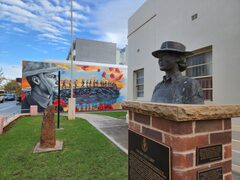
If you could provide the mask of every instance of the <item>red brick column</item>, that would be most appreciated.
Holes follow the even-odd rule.
[[[231,179],[231,119],[223,119],[200,121],[188,121],[182,122],[172,121],[153,116],[137,113],[130,111],[129,114],[131,114],[129,120],[129,129],[138,133],[142,134],[142,135],[171,147],[172,169],[172,179],[175,180],[196,179],[197,172],[208,168],[212,168],[221,166],[223,169],[223,175],[224,179]],[[201,147],[213,145],[217,145],[222,144],[222,149],[223,155],[222,160],[216,161],[209,163],[201,165],[196,165],[196,148]]]
[[[38,114],[38,106],[36,105],[31,105],[30,108],[30,115],[33,116]]]
[[[0,135],[4,133],[3,132],[4,126],[3,128],[4,124],[4,119],[2,115],[0,115]]]
[[[209,112],[199,114],[200,110],[207,109],[207,105],[194,106],[194,109],[187,105],[185,110],[183,106],[177,105],[167,106],[165,110],[163,103],[159,109],[158,109],[156,104],[146,103],[135,104],[127,101],[123,106],[124,108],[129,110],[129,130],[133,131],[155,141],[166,145],[171,148],[171,174],[172,180],[196,180],[199,172],[209,170],[220,167],[222,168],[223,179],[228,180],[232,179],[231,158],[231,117],[234,113],[228,116],[224,113],[219,115],[213,114],[208,115]],[[222,156],[220,160],[199,164],[197,162],[197,149],[204,147],[217,146],[221,144]],[[236,115],[237,117],[240,113],[240,106],[238,106]],[[210,107],[209,110],[216,109],[216,105],[215,108]],[[170,113],[176,113],[176,117]],[[219,107],[222,112],[223,106]],[[229,111],[230,106],[228,106]]]

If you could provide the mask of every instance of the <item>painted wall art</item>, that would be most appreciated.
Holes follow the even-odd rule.
[[[73,69],[73,95],[76,99],[76,111],[93,111],[110,110],[121,109],[121,102],[126,99],[127,93],[127,67],[122,65],[106,65],[95,63],[86,63],[74,62]],[[22,112],[29,112],[30,106],[33,105],[38,105],[38,111],[42,112],[48,105],[53,104],[57,110],[58,100],[58,73],[60,70],[60,107],[61,111],[68,111],[68,99],[71,95],[71,65],[67,62],[46,62],[24,61],[22,63],[23,70],[22,73]]]

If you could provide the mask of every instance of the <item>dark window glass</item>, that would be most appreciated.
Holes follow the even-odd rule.
[[[141,70],[135,71],[136,83],[136,96],[139,97],[144,97],[144,71],[142,68]]]
[[[191,56],[192,57],[187,58],[187,63],[188,67],[186,70],[186,75],[193,78],[198,80],[203,89],[203,93],[205,101],[206,100],[213,100],[212,93],[213,93],[212,88],[213,88],[212,81],[212,52],[207,52],[203,53]]]

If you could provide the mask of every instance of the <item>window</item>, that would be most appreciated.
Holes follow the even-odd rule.
[[[141,70],[138,70],[134,72],[135,74],[135,78],[136,78],[135,82],[136,86],[136,97],[143,97],[144,95],[144,69],[139,69]]]
[[[213,99],[213,95],[212,97],[213,92],[212,75],[212,48],[211,47],[205,48],[204,49],[195,51],[194,55],[191,56],[187,58],[187,66],[186,75],[195,79],[197,79],[202,87],[205,101],[206,100],[208,100],[212,101]]]
[[[197,13],[191,16],[192,21],[198,18],[198,14]]]

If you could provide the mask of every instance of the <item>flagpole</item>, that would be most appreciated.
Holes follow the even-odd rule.
[[[71,57],[70,55],[71,61],[71,98],[73,98],[73,12],[72,1],[74,0],[71,0]]]
[[[75,118],[75,114],[76,100],[73,96],[73,0],[71,0],[71,52],[70,56],[71,64],[71,81],[70,85],[71,96],[68,101],[68,119],[70,120],[74,120]]]

